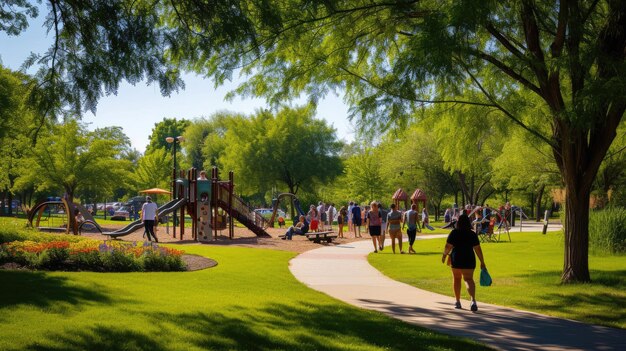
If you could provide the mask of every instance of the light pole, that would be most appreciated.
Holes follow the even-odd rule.
[[[172,185],[172,197],[175,194],[177,166],[176,161],[176,150],[177,146],[176,145],[185,139],[181,136],[176,137],[166,137],[165,139],[167,143],[173,144],[173,162]],[[177,215],[175,210],[173,213],[173,237],[176,238],[176,225]]]

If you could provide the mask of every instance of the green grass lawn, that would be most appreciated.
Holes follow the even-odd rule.
[[[189,350],[212,349],[257,350],[408,350],[414,349],[437,350],[475,350],[486,348],[467,340],[451,337],[403,323],[380,314],[355,308],[312,290],[297,282],[288,270],[288,261],[296,254],[288,252],[246,248],[194,245],[182,247],[188,252],[207,256],[219,261],[217,267],[202,271],[178,273],[120,273],[0,271],[0,350]]]
[[[590,271],[593,282],[588,284],[560,284],[560,278],[563,262],[563,243],[562,234],[553,232],[546,235],[538,233],[511,233],[513,242],[485,243],[481,245],[484,253],[487,267],[493,279],[493,285],[489,287],[477,287],[477,301],[485,302],[528,310],[550,315],[592,323],[622,328],[626,328],[626,283],[626,256],[603,256],[590,254],[589,259]],[[369,261],[372,265],[391,278],[430,291],[452,296],[452,279],[449,267],[440,262],[446,239],[418,240],[415,245],[416,255],[391,255],[391,249],[368,257]],[[478,281],[478,269],[475,274],[475,280]],[[468,298],[464,288],[463,297]]]

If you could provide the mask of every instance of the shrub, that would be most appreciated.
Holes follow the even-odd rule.
[[[56,241],[78,242],[91,239],[79,236],[66,234],[58,234],[44,233],[34,229],[15,226],[9,226],[5,227],[0,227],[0,244],[17,241],[51,242]]]
[[[626,209],[619,207],[614,207],[596,211],[590,211],[589,232],[590,247],[594,252],[613,254],[622,253],[626,253]]]
[[[124,272],[141,271],[142,267],[141,263],[135,259],[134,255],[125,252],[121,250],[111,250],[110,252],[102,253],[101,258],[104,271],[117,272]]]

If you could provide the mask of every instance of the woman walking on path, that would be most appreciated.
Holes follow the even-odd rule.
[[[399,250],[401,254],[404,254],[404,251],[402,251],[402,238],[401,223],[402,213],[396,210],[396,204],[390,204],[391,211],[387,214],[387,221],[389,230],[389,234],[391,238],[392,244],[392,250],[395,255],[395,240],[398,239]]]
[[[379,250],[383,251],[383,245],[381,241],[381,232],[382,218],[381,213],[376,202],[371,202],[370,207],[370,211],[367,212],[366,219],[369,230],[370,235],[374,246],[374,251],[376,254]]]
[[[456,299],[455,308],[459,309],[462,308],[460,303],[461,283],[462,277],[465,282],[466,287],[471,299],[470,309],[474,312],[478,310],[475,298],[475,283],[473,279],[473,274],[476,267],[476,260],[474,252],[481,262],[481,270],[486,268],[483,255],[477,234],[472,230],[470,220],[467,214],[460,215],[455,229],[451,231],[447,239],[442,258],[442,263],[446,262],[446,258],[449,254],[449,263],[452,269],[454,294]]]

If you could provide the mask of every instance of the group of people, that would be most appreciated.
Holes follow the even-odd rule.
[[[415,253],[413,246],[418,231],[420,231],[420,226],[429,226],[428,212],[425,207],[419,214],[415,203],[410,209],[402,214],[394,203],[390,206],[390,210],[386,210],[379,202],[373,201],[362,209],[358,203],[352,201],[346,206],[341,206],[338,211],[333,203],[326,205],[321,201],[316,206],[311,204],[307,214],[300,217],[297,223],[288,229],[283,239],[290,240],[294,234],[303,235],[309,231],[315,232],[328,229],[333,231],[332,224],[336,218],[338,229],[338,238],[345,238],[344,228],[346,224],[353,233],[355,238],[362,238],[361,227],[365,225],[365,230],[371,236],[374,247],[374,253],[384,249],[385,236],[388,233],[392,240],[392,252],[396,252],[396,240],[397,238],[400,253],[404,254],[402,240],[402,232],[406,227],[409,240],[409,253]]]
[[[417,233],[420,229],[420,222],[423,227],[428,225],[428,211],[424,208],[419,214],[417,205],[413,204],[409,210],[402,213],[395,204],[390,205],[390,211],[385,211],[378,202],[372,201],[363,212],[357,203],[350,202],[348,207],[343,206],[337,211],[338,237],[343,237],[343,229],[346,222],[354,233],[355,237],[362,237],[360,227],[365,224],[373,243],[375,253],[384,249],[385,235],[387,231],[391,239],[392,250],[395,255],[397,239],[400,253],[404,255],[402,234],[405,227],[409,242],[409,254],[416,253],[413,247]],[[471,300],[469,309],[475,313],[478,309],[475,297],[476,286],[473,277],[476,266],[476,256],[479,260],[481,269],[487,269],[477,233],[473,230],[471,221],[466,211],[455,211],[454,217],[450,216],[448,222],[454,221],[453,229],[448,235],[441,259],[442,263],[447,263],[451,268],[453,279],[453,290],[456,301],[455,308],[462,309],[460,300],[461,290],[461,281],[463,280]],[[318,207],[311,205],[308,215],[310,219],[310,230],[318,229],[319,221],[332,224],[335,209],[333,204],[324,212],[324,205],[321,201]],[[298,223],[288,229],[284,239],[291,240],[294,234],[304,235],[309,229],[309,223],[306,216],[300,215]],[[484,215],[490,216],[490,210]],[[319,213],[326,213],[320,217]]]

